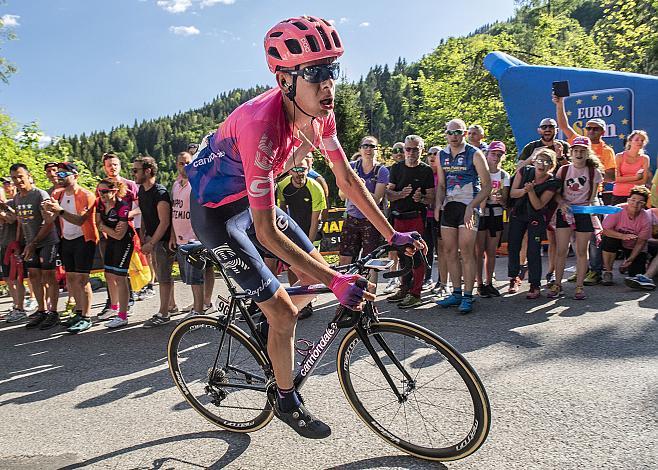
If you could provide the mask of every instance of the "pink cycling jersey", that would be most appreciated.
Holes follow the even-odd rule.
[[[294,149],[303,143],[293,136],[292,128],[284,112],[281,90],[271,89],[236,108],[214,133],[205,138],[195,158],[186,168],[194,195],[200,204],[210,207],[218,207],[248,196],[251,209],[269,209],[275,206],[275,178],[285,170],[299,162],[289,161]],[[332,111],[327,117],[318,118],[313,121],[314,130],[304,132],[310,139],[312,135],[318,136],[312,145],[322,150],[332,162],[344,159],[345,155],[337,139],[335,117]],[[303,157],[296,155],[295,159]]]

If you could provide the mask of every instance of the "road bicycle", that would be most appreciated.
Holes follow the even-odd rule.
[[[316,343],[301,339],[296,341],[296,350],[301,360],[293,383],[300,390],[342,330],[347,330],[337,349],[336,367],[340,384],[347,400],[361,420],[376,434],[394,447],[422,459],[443,461],[460,459],[472,454],[484,443],[489,431],[491,419],[489,401],[484,387],[475,370],[457,350],[438,335],[419,325],[399,319],[380,317],[375,304],[367,300],[360,312],[340,306]],[[213,253],[199,245],[187,254],[188,260],[200,268],[209,262],[216,266],[228,288],[229,299],[218,299],[224,304],[219,317],[195,316],[182,320],[171,333],[167,351],[170,371],[176,385],[188,403],[207,420],[225,430],[244,433],[259,430],[272,420],[276,389],[272,367],[267,351],[264,325],[250,309],[248,295],[238,291]],[[394,248],[384,245],[351,264],[338,268],[342,272],[365,275],[372,269],[384,271],[390,264],[378,258]],[[332,292],[323,285],[287,287],[288,295],[316,295]],[[386,277],[400,276],[410,271],[411,266],[403,270],[383,275]],[[249,332],[238,326],[243,321]]]

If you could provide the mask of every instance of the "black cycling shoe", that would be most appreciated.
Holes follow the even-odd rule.
[[[278,407],[278,400],[275,400],[274,408],[274,412],[277,417],[301,436],[310,439],[323,439],[328,437],[332,434],[330,427],[321,421],[317,420],[305,407],[303,403],[297,408],[288,413],[281,412]]]
[[[37,311],[29,317],[28,316],[28,321],[25,326],[25,327],[29,329],[38,327],[48,316],[48,314],[44,311]]]

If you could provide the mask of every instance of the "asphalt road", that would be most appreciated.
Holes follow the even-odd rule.
[[[495,299],[478,299],[473,315],[465,316],[427,304],[410,312],[400,310],[379,299],[380,313],[414,321],[444,336],[476,367],[491,399],[492,425],[489,438],[477,453],[463,460],[442,464],[425,462],[403,454],[371,433],[354,414],[344,397],[335,373],[335,352],[329,351],[315,376],[306,384],[304,398],[314,412],[332,426],[333,436],[323,441],[305,441],[275,419],[262,430],[248,435],[234,434],[213,427],[186,404],[170,379],[165,356],[166,341],[174,324],[146,330],[140,324],[155,312],[157,298],[138,303],[127,327],[109,332],[101,323],[79,336],[70,336],[57,328],[47,331],[26,330],[22,324],[0,324],[0,468],[21,469],[69,468],[250,468],[343,468],[347,469],[394,468],[503,469],[654,469],[658,460],[658,389],[657,294],[635,292],[620,284],[610,287],[592,287],[585,302],[570,299],[527,301],[524,293]],[[317,338],[333,312],[334,299],[320,298],[316,314],[298,325],[298,337]],[[177,282],[178,305],[188,304],[192,294]],[[95,313],[101,309],[104,292],[95,293]],[[7,298],[2,298],[0,308],[7,308]]]

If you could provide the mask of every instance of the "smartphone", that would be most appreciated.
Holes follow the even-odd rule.
[[[367,262],[364,266],[366,268],[381,271],[389,269],[393,264],[395,260],[389,259],[374,259]]]
[[[552,89],[553,93],[558,97],[566,97],[570,96],[569,81],[554,81],[552,84]]]

